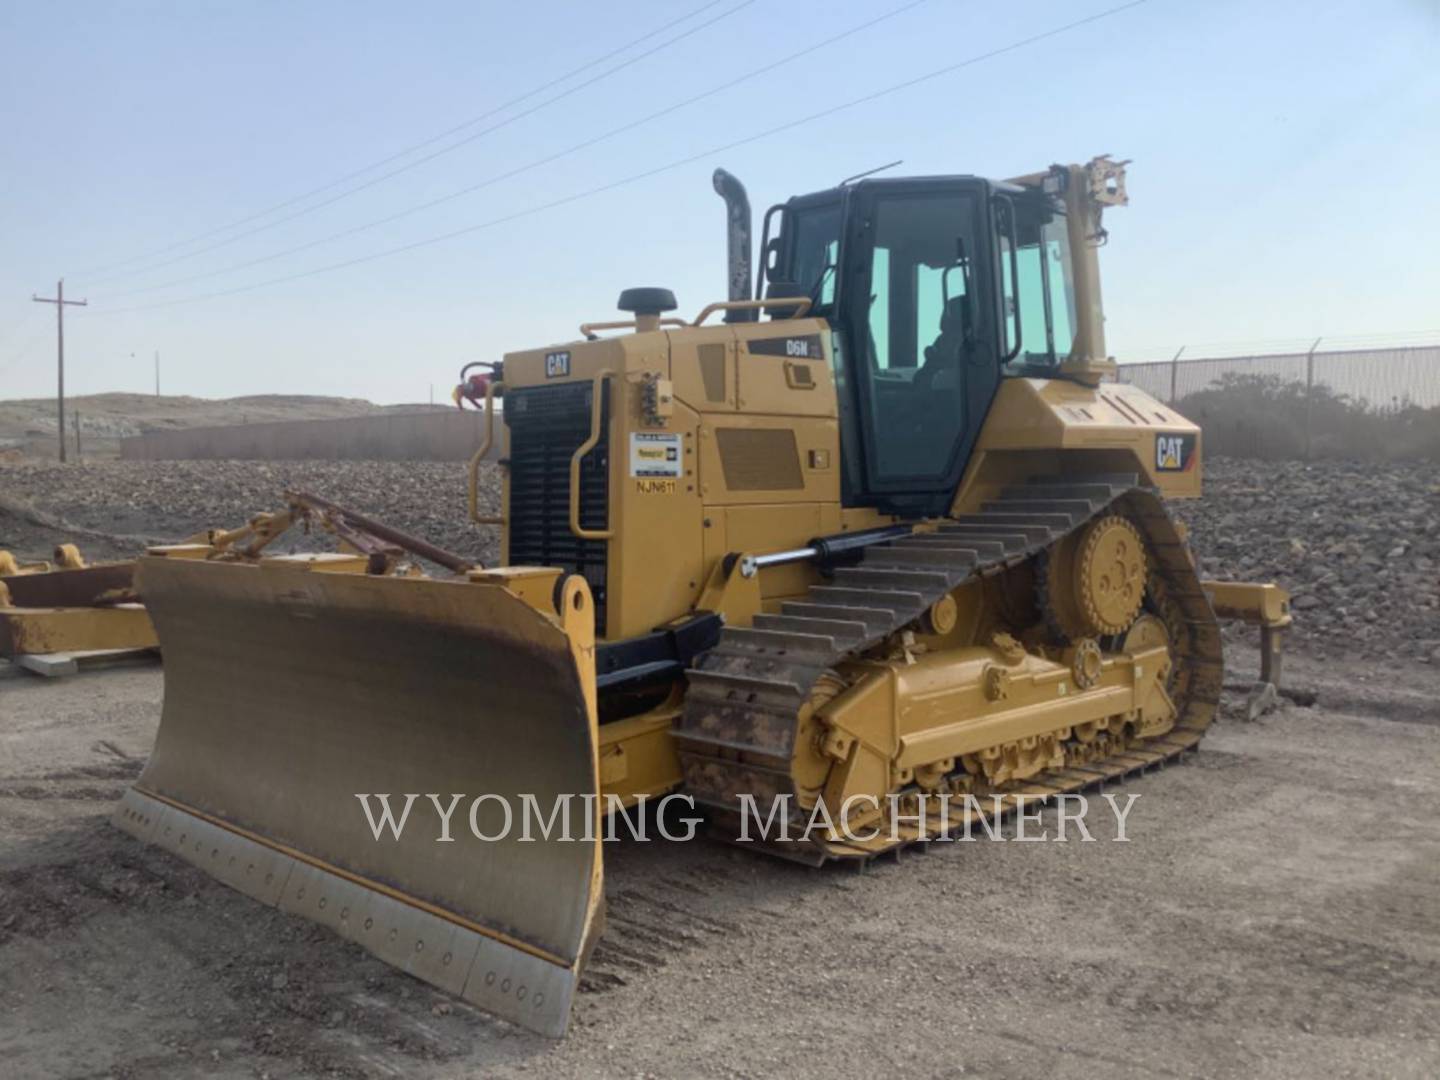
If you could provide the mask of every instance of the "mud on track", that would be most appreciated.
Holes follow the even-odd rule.
[[[1440,781],[1440,680],[1434,671],[1322,666],[1292,656],[1292,682],[1320,692],[1316,708],[1288,707],[1252,726],[1228,711],[1188,763],[1132,780],[1122,790],[1142,796],[1129,817],[1130,843],[945,844],[859,874],[794,868],[709,842],[608,846],[609,920],[565,1042],[551,1043],[484,1016],[391,969],[324,930],[254,903],[106,825],[110,804],[139,769],[152,740],[162,684],[159,669],[102,671],[61,682],[0,679],[0,1051],[7,1076],[651,1076],[870,1075],[891,1071],[920,1076],[1431,1076],[1440,1066],[1440,825],[1432,814]],[[1107,815],[1094,815],[1098,837],[1114,831]]]

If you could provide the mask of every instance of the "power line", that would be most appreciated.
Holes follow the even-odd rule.
[[[19,316],[6,332],[0,335],[0,345],[9,342],[23,328],[34,321],[40,315],[40,310],[33,307],[25,310],[24,314]]]
[[[16,364],[26,357],[32,348],[36,347],[48,332],[45,327],[41,327],[38,331],[13,353],[8,360],[0,362],[0,374],[5,374]],[[37,315],[41,309],[34,309]]]
[[[108,273],[122,266],[156,257],[244,226],[334,189],[463,131],[605,62],[717,6],[726,0],[709,0],[705,4],[560,76],[429,138],[318,187],[228,224],[150,252],[78,272],[78,276],[92,279],[93,283],[150,271],[233,242],[251,234],[314,211],[449,152],[568,95],[604,79],[750,5],[755,0],[748,0],[710,20],[679,35],[501,124],[478,133],[322,202],[264,226],[245,232],[221,242],[150,266],[117,274]]]
[[[246,269],[315,248],[413,215],[473,193],[591,147],[707,99],[871,28],[923,4],[930,0],[911,0],[896,8],[676,103],[559,151],[455,191],[374,220],[277,252],[205,272],[109,294],[107,298],[114,299],[165,289]]]
[[[753,4],[756,0],[742,0],[738,4],[703,23],[687,30],[636,56],[623,61],[612,68],[529,108],[418,159],[407,163],[319,202],[198,249],[162,261],[141,269],[94,280],[92,284],[140,273],[146,273],[232,244],[257,233],[269,230],[309,214],[427,163],[533,114],[671,46],[680,41]]]
[[[425,247],[548,211],[635,183],[872,102],[944,76],[1114,16],[1146,4],[1150,0],[1130,0],[1121,4],[1010,43],[753,134],[620,179],[496,218],[369,254],[238,287],[150,304],[103,310],[110,314],[157,309],[225,297],[332,272]]]

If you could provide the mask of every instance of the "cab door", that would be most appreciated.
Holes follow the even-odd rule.
[[[860,492],[856,501],[904,515],[945,512],[999,382],[999,366],[995,327],[988,183],[971,177],[928,180],[861,182],[850,193],[840,317],[861,446]]]

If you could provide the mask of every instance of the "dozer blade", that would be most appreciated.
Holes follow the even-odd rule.
[[[120,828],[182,856],[247,895],[324,924],[394,965],[515,1023],[551,1036],[564,1034],[578,974],[602,922],[601,855],[594,817],[598,792],[592,611],[584,580],[569,577],[560,593],[561,612],[539,610],[503,584],[330,574],[275,564],[219,564],[150,557],[141,561],[139,586],[158,631],[165,662],[165,700],[157,741],[148,765],[114,816]],[[573,796],[574,839],[521,839],[522,796],[530,794],[547,816],[559,795]],[[380,794],[387,794],[398,822],[408,793],[418,794],[398,839],[388,827],[375,832],[357,795],[365,794],[378,820]],[[459,793],[445,843],[433,792],[443,811]],[[513,827],[503,839],[479,840],[504,832],[503,799],[513,813]]]

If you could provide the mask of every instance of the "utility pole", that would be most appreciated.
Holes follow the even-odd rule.
[[[157,398],[161,396],[160,381],[160,363],[158,349],[154,354],[155,395]]]
[[[57,424],[59,461],[63,463],[67,460],[64,403],[64,357],[63,314],[65,306],[87,306],[87,300],[65,300],[63,294],[63,278],[57,282],[56,298],[42,298],[32,294],[32,301],[55,304],[57,314]]]
[[[1305,409],[1304,453],[1305,461],[1310,461],[1312,447],[1313,410],[1314,394],[1314,356],[1323,338],[1317,337],[1312,344],[1306,355],[1306,386]]]

